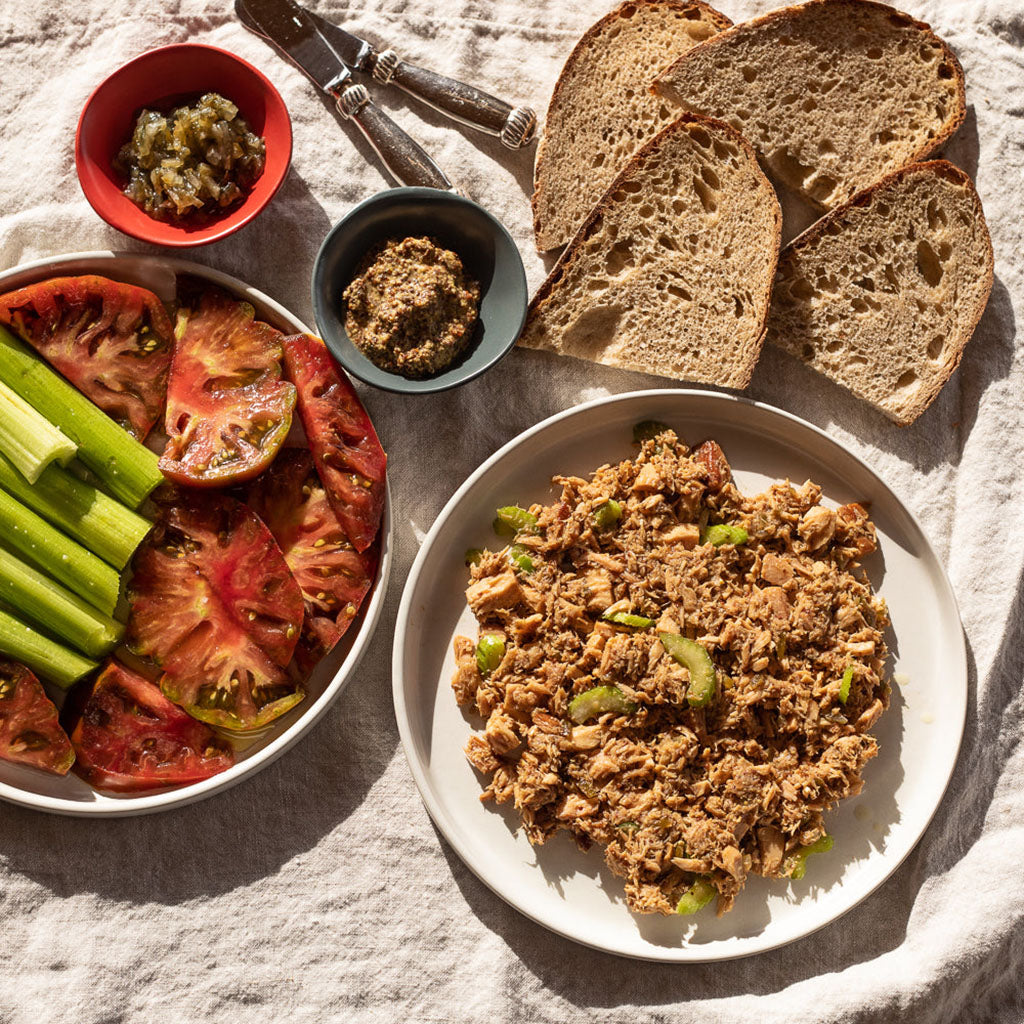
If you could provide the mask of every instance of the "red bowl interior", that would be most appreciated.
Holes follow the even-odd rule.
[[[140,240],[178,247],[201,245],[222,238],[246,224],[268,203],[284,179],[290,162],[292,141],[290,119],[281,96],[265,76],[249,64],[225,50],[198,44],[176,44],[149,51],[129,62],[101,83],[87,100],[79,121],[76,138],[76,168],[85,196],[97,213],[111,226]],[[165,109],[174,102],[192,99],[209,90],[220,93],[234,103],[252,130],[266,141],[266,161],[263,174],[240,202],[196,226],[159,221],[150,217],[122,192],[124,183],[112,165],[117,152],[130,137],[137,114],[145,106]]]

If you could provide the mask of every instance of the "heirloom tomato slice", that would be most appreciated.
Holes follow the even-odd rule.
[[[95,275],[53,278],[0,296],[0,321],[28,342],[75,387],[137,439],[143,440],[163,412],[173,340],[173,328],[168,314],[157,296],[148,290]]]
[[[269,470],[250,485],[248,502],[271,531],[301,589],[306,604],[302,630],[295,652],[296,663],[307,674],[320,658],[332,649],[351,624],[372,584],[378,560],[376,545],[364,552],[356,551],[334,512],[314,466],[312,455],[306,449],[283,449]]]
[[[159,464],[164,474],[181,484],[195,486],[223,486],[247,480],[261,472],[273,459],[290,429],[295,401],[295,386],[281,378],[282,334],[269,325],[254,319],[255,311],[251,304],[238,301],[222,289],[183,277],[179,281],[179,306],[168,390],[165,428],[169,439]]]
[[[93,683],[82,683],[70,696],[65,718],[77,758],[74,771],[97,789],[124,792],[195,783],[224,771],[235,763],[231,745],[167,699],[156,685],[113,659],[109,659]]]
[[[76,757],[67,736],[59,724],[57,708],[47,696],[40,682],[29,669],[17,662],[0,659],[0,759],[37,768],[59,775],[66,775]]]
[[[224,495],[194,493],[164,510],[156,526],[134,557],[129,597],[131,605],[126,641],[136,654],[153,659],[163,672],[159,684],[165,695],[196,718],[224,728],[242,731],[263,727],[299,702],[304,695],[301,685],[282,671],[292,658],[303,620],[303,597],[270,531],[245,504]]]
[[[331,504],[349,539],[357,551],[365,551],[373,542],[380,526],[385,496],[386,457],[367,413],[346,376],[339,371],[322,341],[308,335],[295,335],[284,340],[285,364],[289,376],[298,390],[298,408],[319,475]]]

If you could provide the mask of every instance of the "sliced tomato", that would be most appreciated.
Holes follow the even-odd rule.
[[[145,437],[163,412],[174,333],[168,314],[157,296],[148,290],[95,275],[53,278],[0,296],[0,321],[28,342],[81,392],[140,441]]]
[[[28,668],[16,662],[0,659],[0,759],[37,768],[59,775],[66,775],[76,757],[67,736],[59,724],[57,708],[47,696],[40,682]]]
[[[97,789],[124,792],[195,783],[222,772],[234,764],[234,755],[230,744],[168,700],[156,685],[110,658],[94,682],[82,684],[70,697],[65,719],[77,757],[74,771]]]
[[[303,627],[295,653],[296,664],[305,672],[310,671],[317,661],[332,649],[351,624],[372,584],[378,560],[376,544],[364,552],[356,552],[335,514],[316,471],[311,453],[305,449],[289,448],[283,450],[269,469],[250,485],[247,501],[271,531],[301,589],[305,603]]]
[[[224,495],[190,493],[165,509],[152,532],[135,555],[129,595],[131,611],[126,634],[129,647],[138,655],[153,659],[162,670],[160,685],[165,695],[195,717],[225,728],[244,731],[262,727],[299,702],[304,695],[301,685],[282,670],[291,660],[303,621],[303,596],[269,530],[245,504]]]
[[[366,551],[378,535],[385,497],[386,457],[367,413],[346,376],[339,371],[322,341],[309,335],[295,335],[284,340],[285,365],[288,375],[298,389],[298,408],[319,475],[331,504],[349,539],[357,551]]]
[[[254,308],[219,288],[188,278],[178,279],[179,308],[167,400],[165,427],[169,439],[159,464],[164,474],[181,484],[195,486],[223,486],[253,478],[272,461],[290,429],[295,401],[295,386],[281,378],[282,334],[267,324],[254,319]]]

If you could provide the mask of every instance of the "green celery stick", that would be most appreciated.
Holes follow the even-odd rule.
[[[4,610],[0,608],[0,654],[24,664],[38,676],[46,679],[66,690],[99,664],[87,659],[75,652],[49,639]]]
[[[78,445],[78,456],[97,476],[112,495],[134,510],[163,479],[156,455],[137,441],[36,355],[21,341],[0,325],[0,379]]]
[[[11,551],[67,587],[106,615],[113,615],[119,597],[120,576],[113,567],[28,509],[5,491],[0,490],[0,538]]]
[[[73,458],[77,450],[77,446],[17,393],[0,380],[0,450],[30,482],[34,482],[45,467],[56,460],[65,466]]]
[[[108,617],[102,615],[80,598],[4,549],[0,547],[0,602],[49,632],[68,642],[85,654],[94,657],[99,657],[109,652],[117,643],[124,631],[124,626]]]
[[[117,501],[59,467],[50,465],[35,484],[29,484],[8,460],[0,454],[0,487],[18,500],[77,540],[91,551],[118,569],[124,568],[152,524]]]

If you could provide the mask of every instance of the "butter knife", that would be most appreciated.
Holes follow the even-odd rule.
[[[307,9],[307,13],[322,35],[347,65],[354,70],[372,75],[374,79],[384,84],[393,84],[451,119],[498,138],[508,148],[517,149],[527,145],[533,138],[537,124],[536,114],[531,108],[523,106],[515,107],[472,86],[404,61],[392,48],[378,51],[368,42]]]
[[[306,11],[291,0],[235,0],[235,12],[246,27],[264,38],[307,75],[315,85],[334,99],[339,112],[356,124],[389,172],[403,184],[455,191],[452,183],[424,150],[371,100],[365,87],[354,83],[351,70],[322,35]]]

